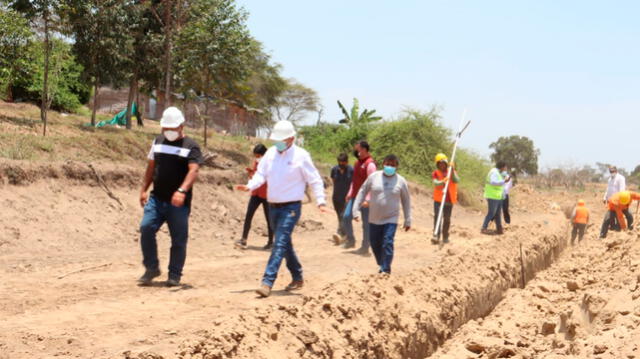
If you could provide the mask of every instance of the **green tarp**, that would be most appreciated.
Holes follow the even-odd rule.
[[[111,120],[107,121],[100,121],[94,126],[98,128],[108,125],[115,126],[113,125],[126,126],[126,108],[114,116]],[[137,108],[135,101],[132,105],[132,120],[134,116],[140,121],[140,115]]]

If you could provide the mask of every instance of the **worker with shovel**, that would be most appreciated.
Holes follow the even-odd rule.
[[[457,203],[457,185],[460,181],[459,177],[452,164],[451,179],[448,176],[449,165],[447,155],[440,153],[435,156],[436,169],[432,175],[432,179],[434,186],[433,199],[434,197],[434,232],[439,233],[431,239],[433,244],[438,244],[440,235],[444,243],[449,243],[449,231],[453,205]],[[443,199],[443,196],[445,196],[443,212],[442,231],[436,231],[437,219]],[[446,195],[444,193],[444,188],[447,182],[449,183]]]
[[[572,212],[571,217],[572,224],[573,226],[571,236],[571,244],[573,245],[577,236],[579,242],[583,239],[587,225],[589,221],[589,211],[585,205],[585,201],[581,199],[582,200],[578,200],[577,205]]]
[[[607,203],[608,210],[605,215],[601,229],[600,239],[606,238],[609,229],[614,218],[618,221],[621,230],[629,229],[633,229],[633,217],[629,211],[629,208],[633,200],[640,200],[640,194],[629,191],[623,191],[617,193],[610,197]]]

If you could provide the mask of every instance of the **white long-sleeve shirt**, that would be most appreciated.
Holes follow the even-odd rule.
[[[266,182],[268,184],[267,195],[267,201],[271,203],[284,203],[298,201],[302,201],[305,196],[305,191],[307,183],[312,188],[318,205],[322,205],[326,204],[323,181],[319,173],[315,167],[308,152],[294,144],[282,153],[278,152],[274,145],[269,148],[259,163],[255,173],[246,186],[252,191],[258,188]]]
[[[607,189],[603,198],[605,201],[618,192],[625,191],[626,185],[625,177],[618,173],[614,174],[616,175],[610,177],[608,183]]]

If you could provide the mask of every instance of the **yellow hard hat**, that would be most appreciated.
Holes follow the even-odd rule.
[[[585,201],[583,199],[579,199],[577,202],[577,203],[579,206],[583,206],[585,205]]]
[[[619,196],[620,204],[624,205],[628,205],[631,201],[631,193],[628,191],[623,191],[619,193]]]
[[[435,157],[435,162],[436,164],[441,161],[445,161],[446,163],[448,160],[448,159],[446,155],[442,153],[438,153]]]

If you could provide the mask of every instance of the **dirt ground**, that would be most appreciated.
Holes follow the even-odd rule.
[[[215,170],[204,170],[207,180],[196,185],[190,225],[190,239],[182,287],[170,289],[161,285],[138,287],[135,281],[142,272],[138,227],[142,213],[131,174],[143,168],[125,168],[121,176],[102,171],[117,200],[110,198],[94,179],[44,175],[16,186],[5,178],[0,188],[3,208],[0,223],[0,358],[74,357],[79,358],[156,358],[289,357],[348,358],[426,357],[444,345],[436,354],[446,358],[501,357],[489,350],[497,341],[516,343],[507,347],[517,355],[533,358],[539,353],[590,357],[596,350],[591,339],[599,339],[608,349],[603,353],[614,353],[611,341],[625,346],[625,353],[636,353],[639,317],[637,296],[611,294],[637,288],[638,247],[635,235],[614,234],[609,242],[594,241],[595,227],[590,230],[587,241],[561,255],[558,263],[529,283],[525,290],[515,289],[520,281],[518,243],[525,243],[526,273],[535,273],[551,265],[551,254],[561,252],[566,222],[560,207],[577,199],[577,194],[555,193],[556,203],[524,185],[513,196],[513,223],[504,237],[479,235],[483,212],[458,207],[454,210],[452,243],[441,249],[430,244],[433,202],[427,190],[413,186],[414,229],[397,234],[392,277],[378,276],[373,256],[361,256],[334,246],[329,240],[337,225],[334,213],[322,214],[311,204],[306,204],[293,241],[304,268],[306,284],[302,292],[288,293],[281,290],[291,278],[283,265],[271,297],[259,300],[253,292],[261,278],[269,253],[261,249],[266,241],[264,218],[257,212],[247,251],[234,250],[233,243],[240,235],[247,195],[232,191],[230,184],[240,178],[230,170],[221,177]],[[611,321],[597,319],[588,325],[577,320],[579,311],[572,307],[586,301],[588,307],[624,304],[626,315],[614,308]],[[565,343],[562,334],[542,335],[535,332],[542,322],[556,322],[563,312],[569,326],[576,322],[577,334]],[[158,235],[164,277],[169,243],[165,226]],[[601,220],[596,191],[581,193],[595,209],[594,222]],[[567,280],[575,280],[579,288],[573,291],[564,290]],[[470,340],[478,341],[477,354],[467,348]],[[516,337],[525,340],[528,346],[519,346]],[[540,283],[553,282],[541,290]]]

